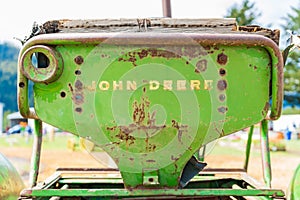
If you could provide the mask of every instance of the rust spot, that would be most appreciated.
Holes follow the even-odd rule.
[[[106,54],[101,54],[101,58],[110,58],[110,56]]]
[[[73,93],[73,88],[70,82],[68,85],[68,86],[71,92]]]
[[[178,158],[173,155],[171,155],[171,160],[176,161],[180,159]]]
[[[218,54],[217,61],[220,65],[225,65],[226,64],[228,59],[227,57],[228,56],[223,53],[220,54]]]
[[[149,163],[153,162],[152,163],[157,161],[153,160],[146,160],[146,162],[151,162]]]
[[[219,130],[219,129],[216,122],[213,122],[212,125],[214,129],[220,136],[224,136],[225,134],[224,129]],[[222,121],[221,123],[223,123]]]
[[[84,61],[84,60],[82,56],[78,56],[74,58],[74,62],[79,65],[81,65]]]
[[[75,92],[71,84],[69,83],[68,85],[70,89],[70,90],[72,93],[72,99],[76,105],[80,105],[80,104],[84,103],[83,86],[82,82],[79,80],[78,79],[75,83]]]
[[[227,88],[227,84],[226,80],[219,80],[217,84],[217,88],[222,91],[226,89]]]
[[[252,68],[252,66],[254,70],[257,70],[257,66],[254,65],[253,67],[252,64],[249,64],[249,67]]]
[[[140,60],[149,56],[154,57],[163,57],[168,59],[173,58],[180,58],[181,56],[171,51],[157,49],[153,48],[148,48],[150,49],[143,49],[139,51],[129,52],[128,53],[123,55],[123,57],[118,58],[118,61],[129,62],[130,62],[135,66],[137,66],[136,61],[138,56]]]
[[[20,89],[21,88],[25,87],[25,83],[24,82],[20,82],[19,85]]]
[[[223,102],[226,98],[227,97],[223,94],[220,94],[219,96],[219,100]]]
[[[75,83],[75,88],[80,91],[83,89],[83,85],[81,81],[79,80],[78,79]]]
[[[228,108],[224,106],[222,106],[218,108],[218,112],[219,112],[223,114],[227,112],[228,110]]]
[[[175,129],[179,129],[178,121],[177,123],[176,120],[172,120],[171,123],[172,121],[172,127],[177,128]]]
[[[131,161],[135,161],[133,160],[135,159],[130,157],[129,160]]]
[[[138,55],[140,59],[142,59],[148,56],[148,51],[144,49],[140,52],[138,52]]]
[[[125,126],[120,126],[106,127],[106,130],[111,131],[118,131],[118,133],[114,137],[118,138],[123,141],[123,140],[126,141],[126,145],[130,145],[134,143],[136,139],[132,136],[132,132],[138,131],[145,134],[145,147],[147,152],[155,151],[156,147],[155,143],[154,145],[149,143],[149,138],[157,132],[165,128],[166,126],[167,125],[162,125],[160,126],[156,125],[156,120],[155,116],[157,111],[153,111],[151,114],[149,111],[150,106],[150,102],[147,97],[143,96],[141,98],[141,103],[135,100],[133,103],[133,112],[132,114],[133,122],[135,122]]]
[[[179,125],[179,123],[175,120],[170,121],[172,122],[172,127],[177,129],[178,131],[178,136],[177,134],[178,140],[181,144],[182,140],[182,137],[183,133],[187,133],[189,131],[187,130],[188,126],[186,125]]]
[[[75,107],[75,111],[79,113],[83,112],[82,111],[82,108],[81,107],[77,107],[76,109]]]
[[[219,70],[219,74],[222,76],[226,75],[226,70],[222,68],[220,69]]]
[[[155,151],[156,147],[156,145],[152,144],[150,144],[148,138],[145,139],[146,145],[146,150],[147,152],[151,152]]]
[[[270,105],[269,102],[266,102],[266,103],[262,111],[262,115],[264,116],[268,113]]]
[[[128,130],[127,132],[124,132],[124,131],[120,129],[118,135],[117,133],[116,138],[118,138],[118,139],[126,141],[126,144],[130,145],[134,144],[135,139],[136,140],[133,136],[129,135],[129,134]]]
[[[196,63],[196,67],[195,72],[198,73],[206,71],[207,67],[207,60],[203,59],[201,60],[200,60]]]
[[[112,131],[116,130],[117,127],[115,126],[111,127],[107,127],[106,130]]]
[[[208,51],[211,49],[211,46],[203,46],[204,49]]]

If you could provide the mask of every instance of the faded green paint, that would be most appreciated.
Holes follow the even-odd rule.
[[[43,135],[42,128],[42,121],[40,120],[35,119],[34,122],[34,141],[32,150],[31,163],[30,173],[29,182],[30,187],[32,187],[36,185],[36,180],[37,182],[38,177],[40,162],[41,153],[42,139],[42,133]]]
[[[287,194],[287,199],[290,200],[295,200],[300,199],[300,165],[298,165],[297,169],[296,169],[293,177],[289,186]]]
[[[249,189],[241,191],[240,189],[212,189],[214,188],[206,189],[194,189],[188,188],[190,189],[183,189],[179,190],[175,189],[165,189],[145,190],[147,189],[141,190],[137,189],[133,191],[128,190],[124,189],[85,189],[67,190],[69,189],[61,190],[54,189],[40,190],[33,190],[31,194],[33,196],[45,197],[58,196],[70,197],[74,196],[89,197],[97,197],[101,196],[105,198],[111,198],[134,197],[147,197],[152,196],[150,197],[161,196],[176,196],[185,197],[208,196],[208,197],[215,196],[234,196],[238,197],[243,196],[261,196],[270,197],[266,199],[272,199],[272,196],[277,197],[283,197],[284,193],[280,190],[254,189]]]
[[[185,197],[203,197],[208,196],[212,197],[243,196],[250,196],[265,199],[279,198],[284,196],[284,192],[282,190],[270,189],[257,189],[256,183],[244,172],[238,171],[231,171],[230,176],[228,172],[216,171],[204,171],[193,178],[186,188],[182,189],[174,189],[166,188],[160,189],[155,186],[146,188],[130,190],[124,188],[122,178],[115,172],[113,172],[107,176],[98,176],[104,172],[101,171],[86,170],[82,171],[79,169],[75,173],[82,172],[80,176],[70,177],[72,173],[74,176],[74,171],[63,170],[61,173],[59,172],[54,176],[46,180],[44,184],[39,184],[35,187],[31,189],[22,190],[21,197],[27,198],[38,197],[42,199],[46,199],[53,196],[60,197],[78,196],[82,197],[97,198],[124,198],[142,197],[151,199],[156,196],[165,196],[167,197],[176,196],[180,198]],[[147,174],[147,176],[156,177],[156,172],[151,174]]]
[[[29,79],[35,82],[39,82],[48,83],[55,81],[61,74],[63,69],[63,63],[59,54],[51,48],[46,46],[38,45],[30,48],[26,50],[21,58],[21,61],[23,64],[21,68],[22,73],[26,75]],[[41,67],[33,65],[33,61],[32,59],[35,54],[37,61],[37,63],[41,63],[40,57],[48,58],[44,60],[44,62]]]
[[[111,40],[97,43],[96,39],[80,45],[74,45],[74,41],[60,41],[56,39],[36,42],[45,45],[56,43],[52,47],[62,58],[64,68],[57,80],[45,83],[35,82],[34,87],[34,99],[35,111],[40,120],[62,129],[89,139],[101,147],[113,158],[121,172],[126,188],[147,187],[144,183],[145,178],[143,173],[146,169],[148,174],[158,174],[158,183],[156,187],[177,188],[180,176],[185,165],[192,155],[202,146],[209,142],[255,124],[266,118],[269,107],[270,84],[274,103],[271,110],[276,115],[279,89],[273,89],[282,82],[278,67],[282,67],[272,48],[261,45],[251,44],[247,37],[240,36],[238,45],[226,45],[217,42],[210,44],[203,43],[189,39],[179,44],[166,44],[161,39],[161,43],[151,44],[116,44]],[[19,84],[24,81],[26,87],[19,87],[19,99],[26,98],[27,83],[22,74],[19,74]],[[27,105],[20,104],[20,110],[27,114]],[[24,47],[23,52],[32,45],[29,43]]]
[[[17,199],[21,190],[25,187],[22,180],[20,176],[14,166],[0,153],[0,199],[3,200],[10,200]]]
[[[260,137],[261,145],[262,163],[263,169],[264,181],[267,187],[271,188],[272,175],[271,170],[271,163],[270,152],[268,134],[268,121],[266,120],[262,120],[261,124]]]
[[[254,127],[254,125],[252,125],[249,130],[248,135],[247,143],[246,148],[246,153],[244,166],[244,170],[247,171],[248,169],[248,165],[250,156],[252,140],[253,133]]]

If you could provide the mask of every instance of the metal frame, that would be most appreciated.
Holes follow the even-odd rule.
[[[88,197],[119,198],[126,197],[161,197],[159,198],[168,197],[180,198],[187,197],[224,197],[233,196],[238,197],[249,196],[253,196],[265,199],[280,198],[285,196],[283,191],[264,187],[242,170],[238,169],[215,169],[205,170],[202,172],[191,181],[185,189],[142,189],[128,190],[124,188],[121,176],[116,170],[106,169],[88,169],[79,168],[75,169],[60,169],[43,183],[39,184],[31,189],[22,190],[21,198],[36,197],[75,197],[73,196]]]
[[[272,81],[272,99],[271,112],[265,119],[275,120],[279,118],[281,114],[282,101],[283,95],[283,67],[284,65],[282,55],[276,43],[270,39],[258,35],[228,34],[197,34],[189,33],[172,35],[161,33],[153,34],[145,32],[137,35],[133,35],[129,33],[115,34],[117,33],[90,33],[70,34],[62,33],[39,35],[29,40],[24,46],[20,55],[21,55],[32,46],[37,45],[48,45],[81,44],[98,44],[109,39],[110,43],[121,45],[159,45],[163,44],[168,45],[182,45],[186,43],[185,39],[187,36],[193,40],[202,44],[203,45],[208,45],[221,44],[231,46],[245,45],[250,47],[253,46],[260,46],[264,47],[269,51],[271,58],[278,61],[276,65],[272,65],[272,73],[271,77]],[[28,99],[28,79],[22,74],[18,72],[18,104],[21,115],[26,118],[38,119],[38,117],[34,111],[30,111]],[[19,57],[19,67],[22,67],[22,59]]]
[[[280,52],[277,46],[272,40],[256,35],[228,34],[188,34],[191,39],[208,45],[218,43],[226,45],[235,46],[243,45],[250,46],[264,46],[268,51],[271,57],[278,62],[271,66],[272,102],[270,114],[261,123],[261,146],[264,177],[266,186],[257,185],[253,179],[247,175],[247,171],[250,153],[253,127],[251,127],[246,148],[246,157],[244,166],[244,170],[225,170],[206,171],[202,172],[198,175],[183,189],[158,189],[150,187],[147,189],[137,189],[129,190],[124,188],[122,178],[116,173],[116,177],[110,178],[96,170],[90,170],[86,169],[58,171],[55,175],[41,184],[36,185],[36,182],[38,174],[41,151],[42,135],[42,125],[35,113],[29,110],[28,99],[28,79],[20,73],[18,79],[18,101],[21,114],[25,117],[35,119],[35,133],[31,167],[30,184],[33,188],[23,190],[21,194],[21,198],[42,197],[71,197],[76,196],[91,197],[117,198],[124,197],[173,197],[214,197],[218,196],[222,197],[235,196],[241,197],[248,196],[262,197],[267,199],[284,197],[283,191],[270,189],[271,183],[271,177],[270,156],[268,138],[268,119],[276,119],[280,116],[282,101],[282,92],[283,60]],[[88,43],[97,44],[109,38],[115,44],[126,45],[130,44],[139,45],[147,44],[152,45],[164,43],[170,45],[180,45],[186,41],[177,38],[186,37],[182,35],[176,35],[177,40],[167,34],[158,34],[154,35],[147,33],[142,33],[134,37],[130,34],[59,34],[38,35],[26,43],[20,55],[34,45],[84,44]],[[82,173],[84,175],[71,179],[68,175]],[[111,170],[103,170],[107,172],[111,172]]]
[[[139,189],[129,190],[124,188],[123,181],[118,169],[97,169],[75,168],[60,168],[51,176],[42,183],[36,184],[38,174],[42,137],[41,133],[42,127],[40,120],[35,120],[35,130],[34,145],[31,166],[30,184],[31,188],[23,190],[20,195],[20,199],[25,199],[35,197],[47,198],[52,197],[75,197],[73,196],[87,197],[91,199],[100,197],[105,198],[142,198],[146,197],[157,198],[172,197],[176,198],[191,197],[195,198],[214,197],[224,197],[233,196],[238,197],[251,196],[263,199],[284,198],[285,194],[282,190],[276,189],[271,189],[271,168],[268,135],[268,121],[264,119],[261,123],[261,145],[263,170],[264,174],[265,186],[260,183],[247,174],[247,171],[251,146],[251,142],[254,126],[250,127],[246,150],[244,169],[206,169],[193,178],[189,184],[183,189]]]

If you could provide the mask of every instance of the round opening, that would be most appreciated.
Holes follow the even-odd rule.
[[[226,74],[226,70],[222,68],[219,70],[219,74],[222,76],[224,76]]]
[[[62,98],[66,97],[66,94],[63,90],[60,94],[60,95]]]
[[[35,52],[37,53],[33,53],[33,55],[31,57],[31,61],[32,65],[36,68],[46,68],[48,67],[50,63],[49,59],[44,53],[40,52]]]
[[[82,111],[82,108],[78,107],[74,109],[76,110],[75,111],[79,113],[83,112]]]
[[[149,182],[153,182],[155,180],[153,178],[149,178],[148,180]]]
[[[76,70],[75,73],[75,75],[81,75],[81,71],[80,70]]]
[[[22,88],[26,85],[25,84],[24,82],[20,82],[19,85],[20,88]]]

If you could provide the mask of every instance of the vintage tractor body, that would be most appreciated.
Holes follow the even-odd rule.
[[[268,141],[268,120],[276,120],[281,114],[283,87],[283,58],[278,46],[279,32],[255,26],[238,27],[233,19],[208,20],[194,19],[187,20],[162,18],[164,19],[78,20],[51,21],[36,29],[19,54],[18,101],[21,114],[25,117],[35,119],[35,132],[36,142],[34,146],[35,155],[33,161],[31,181],[32,188],[23,190],[20,199],[32,198],[41,199],[74,197],[86,199],[107,198],[156,198],[173,197],[222,198],[252,196],[267,198],[280,198],[285,196],[283,191],[270,188],[271,174]],[[91,141],[108,153],[117,165],[119,169],[60,169],[51,177],[42,184],[36,185],[41,143],[41,121],[47,123]],[[266,186],[262,186],[246,174],[253,130],[250,128],[245,165],[245,169],[228,171],[207,169],[200,172],[207,164],[200,162],[196,155],[199,149],[214,140],[251,126],[261,122],[261,135],[265,181]],[[29,81],[33,82],[34,111],[29,111],[28,96]]]

